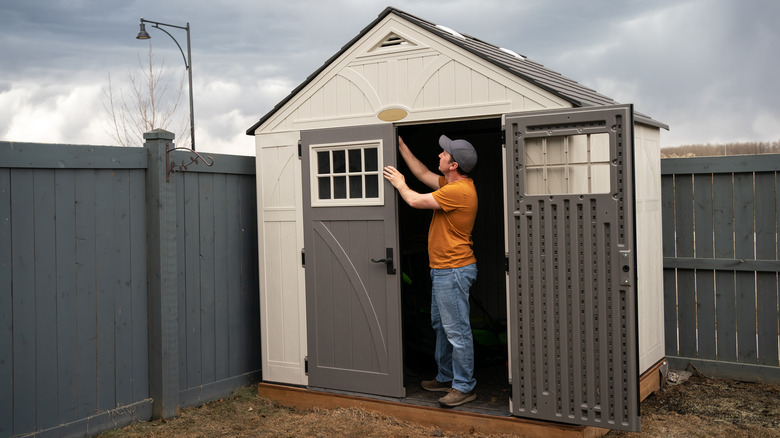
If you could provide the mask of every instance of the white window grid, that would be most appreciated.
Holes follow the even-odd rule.
[[[583,134],[537,138],[525,141],[525,193],[529,195],[552,194],[576,194],[609,193],[611,188],[611,173],[609,133],[599,133],[595,134]]]
[[[311,201],[312,207],[359,206],[384,205],[384,180],[381,174],[383,166],[383,144],[381,140],[368,141],[324,144],[310,145],[310,179]],[[376,169],[367,170],[366,161],[366,151],[372,149],[376,150]],[[376,196],[367,197],[367,186],[369,181],[376,181]],[[320,184],[327,179],[329,197],[321,199]],[[320,169],[320,160],[321,154],[327,154],[328,160],[327,169]],[[336,169],[336,161],[333,157],[343,154],[344,160],[342,169]],[[360,179],[360,193],[356,193],[352,182]],[[359,168],[350,165],[358,154],[360,162]]]

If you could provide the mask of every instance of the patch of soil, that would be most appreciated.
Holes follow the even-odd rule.
[[[197,407],[184,409],[176,419],[139,423],[104,433],[101,437],[121,438],[182,436],[195,437],[289,437],[293,436],[330,437],[356,436],[365,437],[420,437],[425,436],[468,437],[499,437],[507,435],[460,434],[400,421],[388,416],[360,409],[317,409],[301,411],[284,407],[257,395],[255,386],[249,386],[236,391],[232,396]],[[611,438],[668,437],[780,437],[780,386],[760,383],[750,383],[709,378],[694,375],[682,384],[668,387],[649,397],[641,404],[642,433],[611,431],[606,436]]]
[[[699,375],[694,375],[683,383],[675,386],[669,386],[648,397],[640,406],[642,433],[609,432],[606,437],[711,437],[715,436],[732,437],[780,437],[780,386],[762,383],[753,383],[710,378]]]

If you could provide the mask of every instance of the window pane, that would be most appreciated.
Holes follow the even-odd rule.
[[[333,199],[346,199],[347,196],[346,177],[342,176],[338,176],[333,178],[334,186],[334,194]]]
[[[558,165],[566,163],[565,153],[566,137],[562,136],[555,137],[548,137],[546,143],[546,164],[551,165]]]
[[[569,137],[569,151],[568,149],[569,157],[568,163],[587,163],[589,160],[589,154],[588,135],[582,134],[584,135],[573,135]]]
[[[365,175],[365,188],[366,192],[365,194],[365,198],[378,198],[379,196],[378,175]]]
[[[349,171],[350,173],[360,172],[362,168],[361,155],[361,149],[351,149],[348,151]]]
[[[362,175],[350,175],[349,178],[349,198],[362,198]]]
[[[318,177],[318,191],[319,199],[331,199],[330,186],[330,177]]]
[[[543,144],[542,139],[538,138],[530,139],[525,141],[525,161],[526,167],[532,167],[544,165],[544,155]]]
[[[377,171],[378,169],[377,152],[377,148],[364,148],[365,166],[365,171]]]
[[[594,134],[590,136],[591,144],[591,162],[610,162],[610,139],[608,133],[600,133],[598,134]]]
[[[610,174],[611,166],[608,164],[594,164],[591,169],[591,193],[609,193],[611,184],[610,182],[611,178]]]
[[[345,158],[346,160],[345,151],[343,150],[332,150],[333,158],[333,173],[345,173],[346,168]]]
[[[318,174],[326,174],[330,173],[330,155],[328,151],[321,151],[317,153],[317,164]]]

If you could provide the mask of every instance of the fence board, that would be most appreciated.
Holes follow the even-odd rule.
[[[114,244],[112,260],[114,276],[112,292],[115,298],[113,312],[115,316],[114,329],[115,355],[114,353],[116,395],[115,406],[124,406],[133,402],[133,367],[132,344],[133,335],[132,314],[132,292],[131,285],[133,280],[130,275],[131,259],[129,244],[131,240],[130,229],[130,213],[129,176],[126,170],[116,170],[113,179],[113,216],[112,220]]]
[[[677,269],[677,310],[679,334],[679,354],[688,357],[696,357],[696,312],[695,289],[695,272],[691,270],[685,270]],[[678,230],[676,241],[676,257],[694,257],[694,216],[693,193],[693,175],[676,175],[675,180],[675,229]]]
[[[128,171],[130,182],[129,186],[130,214],[130,239],[129,243],[130,253],[130,271],[133,281],[131,285],[131,318],[134,335],[132,339],[133,380],[133,401],[143,400],[149,397],[149,354],[147,329],[148,323],[148,302],[146,297],[147,287],[146,230],[145,224],[146,220],[145,195],[146,185],[144,171],[140,170]]]
[[[79,311],[78,334],[78,355],[79,359],[77,384],[78,390],[78,410],[80,419],[96,413],[97,409],[97,353],[96,348],[97,328],[95,322],[97,313],[95,268],[96,264],[96,217],[94,208],[96,185],[95,170],[88,170],[75,173],[76,211],[76,226],[75,230],[76,250],[75,255],[77,290],[77,303]]]
[[[79,359],[77,346],[78,334],[78,309],[75,265],[74,258],[76,247],[75,231],[76,227],[75,218],[76,213],[75,200],[75,174],[72,170],[62,169],[55,173],[55,196],[56,273],[57,355],[58,381],[57,396],[59,413],[58,418],[59,424],[68,423],[78,419],[78,389],[77,384]]]
[[[241,207],[241,235],[239,240],[241,247],[241,255],[240,259],[242,268],[241,272],[243,305],[242,310],[245,316],[245,322],[248,330],[241,332],[247,336],[243,347],[248,354],[248,360],[243,364],[245,372],[260,368],[261,364],[260,350],[260,322],[258,317],[259,313],[259,291],[258,277],[255,273],[258,267],[258,254],[256,242],[258,242],[257,225],[256,182],[251,178],[241,178],[239,182],[239,188]]]
[[[97,370],[98,410],[106,411],[116,407],[115,377],[116,379],[114,330],[115,318],[115,297],[111,289],[115,286],[116,273],[112,262],[113,250],[116,246],[114,238],[113,215],[113,191],[112,170],[96,170],[95,213],[95,233],[96,255],[95,266],[97,315],[96,313],[97,328]]]
[[[230,337],[229,326],[230,314],[228,304],[228,260],[226,256],[229,252],[228,246],[229,232],[227,225],[227,175],[221,174],[214,174],[214,247],[214,283],[216,287],[214,300],[215,322],[214,334],[215,344],[215,380],[219,381],[230,377],[229,368],[229,341]]]
[[[215,311],[214,264],[218,256],[214,251],[214,238],[215,234],[214,219],[215,203],[213,185],[213,174],[197,174],[198,186],[198,214],[200,219],[199,238],[199,252],[201,260],[198,278],[200,287],[201,313],[201,355],[200,359],[201,367],[201,384],[214,382],[216,374],[215,359],[216,354],[215,341]]]
[[[673,351],[675,355],[679,354],[677,338],[678,334],[677,321],[677,298],[676,269],[663,269],[664,299],[664,314],[668,317],[664,317],[664,334],[666,351]],[[675,220],[674,201],[675,203],[674,187],[675,175],[662,175],[661,202],[662,230],[674,230]],[[675,258],[675,242],[674,233],[662,232],[662,253],[665,258]]]
[[[35,358],[35,301],[34,292],[35,288],[34,257],[34,223],[31,219],[34,215],[33,201],[34,197],[33,186],[33,170],[12,169],[11,173],[12,185],[12,222],[14,226],[12,236],[13,272],[13,335],[14,339],[13,352],[14,371],[13,380],[14,387],[31,388],[27,391],[14,391],[14,430],[34,430],[36,425],[36,392],[31,389],[36,387]]]
[[[736,361],[736,302],[735,273],[727,271],[717,271],[715,279],[717,317],[716,315],[718,345],[717,350],[717,359],[727,361]],[[714,249],[716,258],[734,258],[733,221],[734,214],[733,205],[733,176],[729,174],[713,175],[713,191],[719,195],[713,198]]]
[[[696,298],[697,356],[708,357],[715,357],[716,352],[715,319],[716,312],[714,286],[714,270],[696,270]],[[713,206],[712,201],[713,195],[711,175],[694,175],[694,186],[695,224],[694,228],[695,242],[695,252],[696,258],[712,258],[714,254],[713,237]]]
[[[0,169],[0,354],[13,353],[13,318],[12,271],[11,232],[11,174],[10,169]],[[0,436],[8,436],[12,435],[14,412],[13,393],[13,361],[6,359],[0,362]]]
[[[186,274],[183,279],[185,284],[186,322],[187,329],[186,338],[181,340],[187,344],[187,361],[184,369],[186,376],[186,386],[180,389],[195,387],[202,384],[201,374],[202,370],[201,365],[201,312],[199,274],[200,270],[199,255],[199,243],[200,221],[198,204],[199,200],[198,193],[198,181],[197,174],[189,173],[183,173],[184,213],[185,270]]]
[[[756,321],[755,274],[746,272],[736,272],[737,312],[737,339],[738,361],[746,363],[757,363],[756,337]],[[742,259],[755,259],[754,246],[754,230],[753,173],[735,173],[734,178],[734,194],[735,198],[734,207],[735,258]]]
[[[188,265],[187,266],[185,230],[188,225],[185,218],[184,174],[179,174],[170,179],[176,186],[176,212],[177,234],[176,238],[177,266],[177,287],[178,291],[177,300],[178,309],[177,313],[178,317],[178,346],[179,360],[178,367],[179,389],[188,388],[187,372],[189,352],[188,344],[187,293],[186,277]]]
[[[57,371],[56,342],[57,338],[56,317],[56,278],[55,253],[51,249],[50,242],[55,242],[54,181],[54,170],[34,170],[33,175],[33,185],[34,259],[28,262],[34,263],[35,283],[34,292],[35,320],[35,333],[34,342],[35,348],[36,398],[37,426],[41,428],[49,428],[57,424],[57,397],[51,397],[51,388],[57,388]]]
[[[764,273],[756,273],[757,300],[758,364],[778,366],[778,298],[777,273]],[[755,173],[755,217],[756,239],[756,259],[777,259],[778,212],[775,173]]]
[[[241,211],[239,187],[240,178],[230,176],[228,180],[228,187],[226,200],[228,244],[230,249],[228,256],[228,303],[229,311],[232,316],[229,322],[229,331],[231,335],[229,341],[229,371],[231,375],[237,375],[244,370],[245,343],[243,339],[241,327],[244,325],[242,303],[242,280],[241,251],[242,247],[241,240],[242,236],[241,229]]]

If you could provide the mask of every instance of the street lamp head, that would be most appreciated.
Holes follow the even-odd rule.
[[[151,39],[150,35],[146,32],[145,27],[145,25],[142,21],[140,24],[140,30],[136,37],[137,39],[142,40]]]

